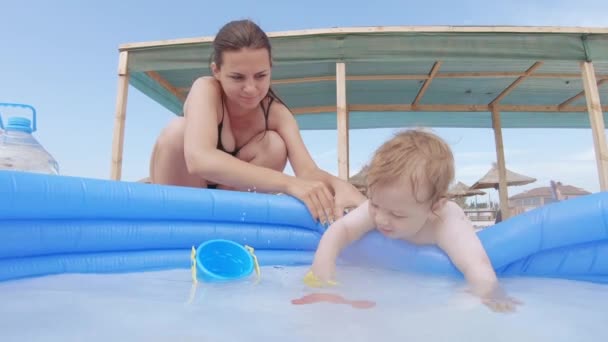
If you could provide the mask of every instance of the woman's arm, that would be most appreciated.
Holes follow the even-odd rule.
[[[235,187],[250,188],[255,188],[263,192],[285,192],[291,177],[283,173],[266,168],[256,166],[233,157],[226,153],[217,149],[218,134],[217,129],[218,123],[217,114],[220,109],[220,86],[214,79],[206,78],[199,78],[194,83],[184,106],[184,113],[186,120],[184,143],[184,150],[186,163],[189,173],[197,175],[208,181]]]
[[[343,216],[344,209],[347,207],[356,207],[365,201],[365,197],[350,183],[332,175],[318,167],[311,156],[303,141],[297,122],[289,110],[283,104],[278,104],[279,109],[276,112],[276,119],[275,123],[278,132],[286,143],[288,154],[288,158],[296,176],[303,178],[322,182],[330,190],[333,197],[331,211],[332,221]]]
[[[188,172],[208,181],[239,188],[254,188],[261,192],[282,192],[294,196],[306,204],[314,219],[320,219],[324,222],[329,219],[325,213],[325,208],[332,208],[333,199],[329,191],[322,182],[295,177],[267,168],[257,166],[243,161],[217,149],[218,135],[217,131],[218,121],[217,114],[221,108],[221,88],[217,81],[207,78],[201,78],[194,82],[184,107],[186,122],[184,142],[184,152]]]

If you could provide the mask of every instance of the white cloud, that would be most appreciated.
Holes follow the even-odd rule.
[[[596,158],[595,156],[595,152],[594,148],[589,148],[588,150],[575,154],[571,155],[568,159],[572,161],[574,161],[595,162]]]
[[[558,160],[545,160],[537,158],[533,158],[517,161],[512,161],[507,164],[507,168],[512,171],[525,175],[536,178],[536,182],[523,186],[509,187],[509,196],[537,187],[543,187],[548,185],[551,180],[561,181],[565,184],[576,186],[591,192],[595,192],[599,191],[599,183],[593,150],[589,150],[578,154],[573,154]],[[455,181],[460,181],[468,185],[472,185],[486,173],[489,169],[490,165],[482,163],[459,162],[456,166],[456,174]],[[489,190],[494,194],[497,192]]]
[[[468,152],[454,152],[454,158],[457,160],[467,160],[492,159],[496,156],[495,152],[487,151],[470,151]]]
[[[605,1],[589,0],[580,0],[576,2],[564,1],[554,1],[550,6],[545,1],[538,3],[527,1],[518,3],[518,22],[527,25],[573,26],[598,27],[602,27],[606,26],[606,12],[608,8]]]
[[[460,181],[470,186],[487,173],[491,167],[491,165],[483,164],[466,164],[462,165],[457,163],[456,168],[456,175],[455,180]]]
[[[490,164],[496,160],[496,154],[495,150],[487,150],[485,151],[474,151],[454,152],[454,157],[456,161],[472,161],[470,160],[478,161],[487,160]],[[505,157],[509,158],[520,157],[524,157],[529,155],[533,153],[533,151],[522,149],[510,149],[506,148],[504,154],[505,152]]]
[[[576,162],[564,160],[554,161],[532,160],[526,163],[511,164],[509,167],[519,172],[532,177],[537,178],[537,182],[531,184],[521,188],[524,190],[536,187],[547,186],[551,180],[561,181],[562,183],[579,187],[591,192],[595,192],[599,191],[599,184],[596,167],[594,161],[580,161]]]

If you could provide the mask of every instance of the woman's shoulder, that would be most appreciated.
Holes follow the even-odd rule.
[[[194,90],[205,90],[219,93],[221,90],[221,86],[219,82],[213,77],[209,76],[201,76],[196,79],[193,83],[191,88],[190,91],[191,92]]]
[[[271,106],[269,110],[270,114],[277,113],[276,115],[286,115],[293,116],[293,114],[289,108],[283,101],[282,99],[273,94],[269,94],[266,99],[262,100],[264,101]]]
[[[221,86],[215,78],[207,76],[203,76],[196,79],[193,83],[184,102],[184,112],[187,112],[191,103],[196,105],[197,108],[204,104],[211,105],[220,103],[221,91]]]
[[[273,99],[269,109],[268,112],[269,127],[275,130],[282,126],[286,123],[288,123],[295,119],[295,118],[290,110],[282,101],[277,99]]]

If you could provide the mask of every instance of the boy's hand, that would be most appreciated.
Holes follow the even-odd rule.
[[[338,284],[333,279],[334,271],[335,273],[334,267],[330,266],[319,265],[313,264],[312,268],[308,272],[305,276],[304,281],[308,286],[313,287],[318,287],[333,286]]]
[[[516,310],[517,305],[522,305],[523,302],[509,296],[504,292],[500,286],[495,286],[491,292],[486,295],[482,297],[482,302],[492,310],[495,312],[500,312],[505,313],[517,311]]]

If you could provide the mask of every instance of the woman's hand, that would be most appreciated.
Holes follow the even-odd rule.
[[[297,198],[303,202],[308,208],[314,219],[319,221],[323,224],[334,222],[335,218],[334,209],[334,199],[328,187],[321,181],[295,177],[287,188],[287,194]]]

